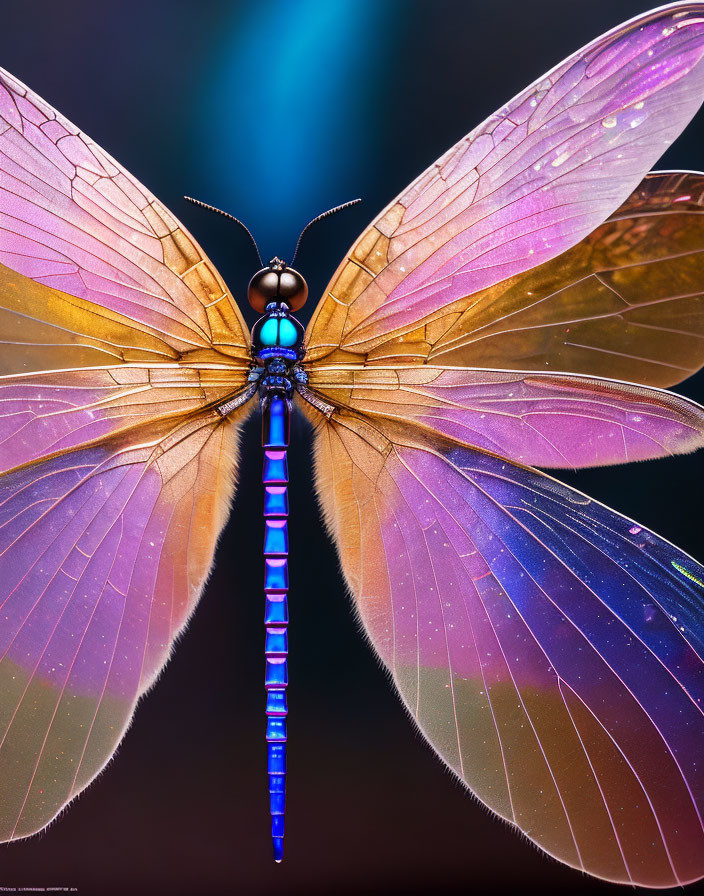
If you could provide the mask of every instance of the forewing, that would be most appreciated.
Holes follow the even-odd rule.
[[[175,422],[167,420],[76,450],[69,450],[0,475],[0,579],[3,583],[0,645],[0,840],[24,837],[43,829],[106,765],[126,731],[139,696],[148,689],[167,660],[174,640],[194,609],[212,561],[215,543],[225,520],[234,484],[236,434],[242,413],[224,419],[215,411]]]
[[[627,199],[698,108],[704,95],[704,10],[703,4],[684,2],[639,17],[593,42],[535,83],[461,141],[396,199],[359,239],[337,271],[306,332],[310,361],[335,353],[389,356],[386,344],[413,343],[406,351],[427,358],[432,347],[464,311],[471,315],[473,295],[559,256],[597,228]],[[500,303],[491,309],[490,321],[504,315]],[[586,372],[606,374],[610,371],[593,369]],[[465,357],[458,363],[475,364]]]
[[[686,172],[657,172],[649,174],[623,206],[583,241],[555,259],[476,294],[465,311],[444,316],[434,324],[434,332],[441,336],[423,347],[432,363],[489,367],[506,366],[508,362],[516,369],[568,371],[605,376],[662,387],[672,386],[701,369],[704,359],[704,174]],[[379,350],[379,355],[395,352],[392,342]]]
[[[24,342],[30,342],[36,328],[41,343],[49,325],[80,335],[85,320],[94,325],[104,321],[104,342],[110,343],[110,328],[117,321],[145,331],[147,337],[165,343],[169,354],[199,359],[216,351],[243,365],[247,360],[248,331],[222,279],[193,238],[147,189],[64,117],[8,73],[0,70],[0,263],[23,277],[19,278],[0,268],[0,339],[5,330],[24,330]],[[26,306],[24,277],[37,285],[28,291]]]
[[[310,385],[327,401],[371,416],[411,423],[469,446],[487,450],[514,461],[537,467],[572,468],[623,463],[694,451],[704,445],[704,408],[693,401],[663,390],[614,381],[556,373],[519,372],[424,365],[400,366],[325,366],[317,363],[310,370]]]
[[[317,486],[325,516],[338,547],[345,575],[366,631],[391,674],[407,708],[437,753],[485,804],[563,862],[608,880],[652,886],[674,886],[704,875],[704,769],[700,760],[704,734],[704,568],[656,535],[538,472],[436,437],[427,442],[420,428],[364,419],[342,409],[321,423],[316,438]]]

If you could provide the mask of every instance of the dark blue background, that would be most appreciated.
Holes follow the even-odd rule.
[[[81,893],[326,893],[617,892],[552,861],[478,805],[450,776],[410,724],[352,618],[332,547],[319,524],[310,478],[309,432],[301,420],[294,425],[290,768],[287,857],[282,867],[272,865],[268,840],[262,682],[260,466],[256,420],[245,433],[240,491],[205,598],[162,679],[139,708],[133,727],[108,771],[42,837],[0,848],[0,886],[76,886]],[[184,192],[229,209],[250,224],[265,254],[290,255],[301,226],[315,213],[359,195],[365,202],[313,231],[298,260],[315,301],[346,249],[372,216],[459,137],[538,76],[596,35],[646,9],[647,0],[518,0],[479,3],[472,0],[267,0],[260,2],[158,0],[4,3],[0,23],[0,63],[56,106],[146,183],[197,235],[240,299],[256,263],[245,237],[225,221],[183,203]],[[702,558],[702,458],[688,457],[563,477]],[[704,112],[667,154],[661,167],[703,168]],[[704,375],[679,390],[704,400]]]

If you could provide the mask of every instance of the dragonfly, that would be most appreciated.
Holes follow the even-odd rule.
[[[704,4],[685,1],[648,12],[603,35],[540,78],[450,149],[378,215],[343,258],[305,330],[296,315],[307,299],[307,281],[292,265],[275,257],[254,274],[246,295],[260,317],[250,332],[232,293],[192,235],[150,192],[80,130],[8,72],[0,71],[0,838],[11,842],[42,830],[106,767],[126,732],[140,698],[152,687],[198,603],[235,490],[241,424],[258,405],[262,421],[266,733],[273,854],[283,858],[286,791],[289,518],[287,453],[292,412],[312,422],[316,490],[359,620],[413,721],[436,754],[481,802],[557,860],[602,879],[653,887],[682,885],[704,877],[704,567],[655,533],[542,472],[631,462],[694,451],[704,444],[704,408],[668,390],[704,365],[704,173],[650,170],[704,100]]]

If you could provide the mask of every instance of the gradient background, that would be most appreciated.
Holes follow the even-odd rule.
[[[417,735],[352,619],[332,546],[320,526],[311,486],[307,426],[299,419],[293,425],[291,505],[293,520],[289,799],[286,861],[278,868],[270,860],[265,772],[260,502],[258,424],[253,417],[245,433],[240,490],[204,600],[160,683],[142,703],[117,759],[59,822],[38,838],[0,848],[0,887],[77,887],[80,893],[289,894],[524,892],[622,893],[549,860],[469,797]],[[312,231],[296,264],[310,282],[312,307],[348,246],[373,216],[414,177],[485,116],[586,41],[647,8],[649,0],[485,0],[269,0],[241,4],[232,0],[50,0],[2,5],[0,63],[65,113],[153,190],[195,233],[241,300],[256,263],[245,237],[227,222],[182,202],[184,192],[225,208],[247,221],[265,256],[291,254],[299,231],[309,217],[359,195],[365,202]],[[562,476],[702,558],[702,456]],[[704,112],[667,154],[661,167],[704,168]],[[679,390],[704,401],[704,374]]]

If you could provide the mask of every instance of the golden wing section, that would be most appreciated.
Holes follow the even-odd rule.
[[[139,426],[144,422],[186,416],[205,406],[214,406],[244,387],[248,368],[246,357],[236,358],[206,345],[198,347],[181,342],[178,334],[163,332],[157,324],[139,323],[113,310],[35,281],[0,264],[0,419],[0,473],[44,454],[67,450]]]
[[[21,343],[26,349],[9,349],[3,363],[4,372],[15,373],[119,361],[163,360],[249,366],[249,331],[224,281],[191,234],[152,193],[84,133],[23,84],[0,69],[0,337],[6,344]]]
[[[0,375],[128,363],[179,363],[185,365],[214,365],[231,369],[238,384],[249,365],[248,350],[234,355],[206,341],[197,341],[173,322],[169,332],[160,326],[161,321],[136,321],[117,311],[36,281],[0,264]]]
[[[324,358],[326,363],[425,364],[568,372],[627,380],[663,387],[678,383],[699,369],[704,361],[704,174],[683,172],[650,173],[619,210],[581,242],[558,257],[443,308],[418,329],[392,340],[380,335],[374,347],[362,354],[339,348],[348,306],[388,263],[389,238],[403,208],[394,206],[362,236],[334,277],[308,330],[308,359],[312,362]]]
[[[249,362],[249,331],[236,302],[218,271],[192,236],[163,205],[152,196],[150,204],[143,210],[162,246],[164,265],[177,276],[203,306],[208,320],[210,341],[217,351],[233,358]]]

